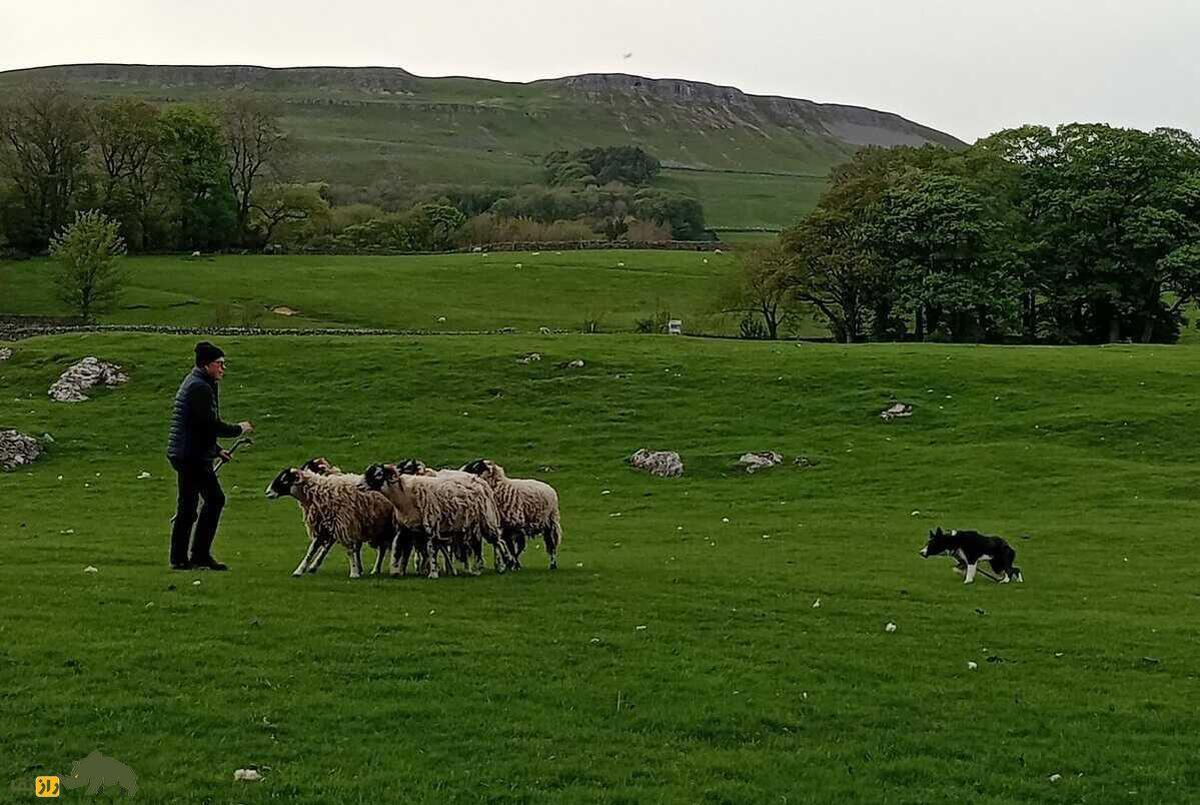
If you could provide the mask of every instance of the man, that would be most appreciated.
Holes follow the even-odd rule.
[[[218,446],[217,439],[234,437],[252,432],[253,428],[249,420],[233,426],[220,420],[217,385],[225,373],[225,358],[222,350],[207,341],[195,345],[195,367],[182,382],[175,397],[167,455],[178,476],[178,503],[171,536],[170,563],[174,570],[201,568],[226,571],[227,566],[213,559],[211,548],[225,501],[213,464],[214,459],[232,460],[232,455]],[[204,503],[197,521],[197,503],[202,496]]]

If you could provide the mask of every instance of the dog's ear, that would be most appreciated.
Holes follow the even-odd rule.
[[[944,533],[941,527],[940,526],[936,528],[936,532],[935,536],[936,536],[940,537],[944,535]]]

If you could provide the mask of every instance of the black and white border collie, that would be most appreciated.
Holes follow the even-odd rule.
[[[1003,538],[984,535],[974,530],[952,530],[948,533],[939,528],[929,532],[929,540],[919,554],[924,558],[946,554],[955,560],[955,571],[965,575],[964,584],[973,584],[977,570],[979,561],[988,561],[999,582],[1008,583],[1013,580],[1024,582],[1021,570],[1014,565],[1016,552]]]

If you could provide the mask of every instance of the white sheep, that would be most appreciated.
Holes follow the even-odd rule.
[[[557,569],[557,552],[562,539],[558,494],[552,486],[538,480],[508,478],[502,466],[488,460],[480,459],[465,465],[462,470],[479,477],[492,488],[499,513],[505,541],[517,564],[528,538],[542,534],[551,570]]]
[[[491,505],[495,505],[494,494],[490,486],[477,476],[467,472],[450,468],[434,470],[417,459],[409,459],[396,465],[399,473],[403,475],[417,475],[455,481],[469,485],[477,489],[479,493],[493,499]],[[491,544],[495,566],[499,567],[502,561],[502,552],[498,544],[503,534],[495,533],[495,539],[491,539],[492,532],[485,530],[480,536]],[[503,560],[508,567],[513,568],[520,566],[514,555],[512,558]],[[465,555],[460,555],[459,560],[468,565]],[[506,545],[509,554],[511,555],[511,545]]]
[[[392,529],[399,528],[390,501],[375,501],[374,512],[376,517],[366,525],[364,541],[376,550],[376,559],[370,575],[379,575],[382,571],[385,559],[395,540],[395,534],[389,531],[385,518],[389,517],[393,518]],[[325,476],[339,475],[348,477],[351,482],[361,482],[361,476],[346,473],[324,457],[316,457],[304,463],[300,468]],[[335,543],[331,539],[320,546],[314,559],[307,567],[307,573],[316,573]]]
[[[266,495],[270,500],[289,495],[298,501],[311,545],[292,575],[301,576],[316,564],[317,556],[335,541],[346,548],[350,564],[350,578],[359,578],[362,574],[361,549],[364,542],[378,546],[395,540],[397,524],[390,502],[361,488],[361,477],[348,474],[326,476],[298,468],[284,468],[267,488]],[[383,552],[381,548],[375,567],[381,567]]]
[[[502,573],[512,560],[501,539],[500,521],[494,498],[479,484],[427,475],[402,474],[395,464],[369,466],[364,473],[364,489],[382,492],[394,505],[399,523],[402,527],[419,529],[424,533],[426,554],[430,557],[427,572],[429,579],[438,577],[436,556],[459,539],[467,544],[460,551],[460,556],[469,551],[474,555],[476,572],[483,567],[481,544],[485,540],[497,547],[496,570]],[[392,575],[399,575],[407,560],[402,545],[397,545],[393,551]]]

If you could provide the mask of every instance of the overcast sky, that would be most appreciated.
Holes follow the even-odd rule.
[[[998,129],[1027,122],[1098,121],[1142,127],[1170,125],[1200,133],[1200,0],[754,0],[670,2],[647,0],[236,0],[0,0],[0,69],[87,62],[211,64],[399,66],[422,75],[468,75],[520,81],[587,72],[628,72],[647,76],[686,78],[736,86],[750,92],[862,105],[890,111],[970,140]]]

